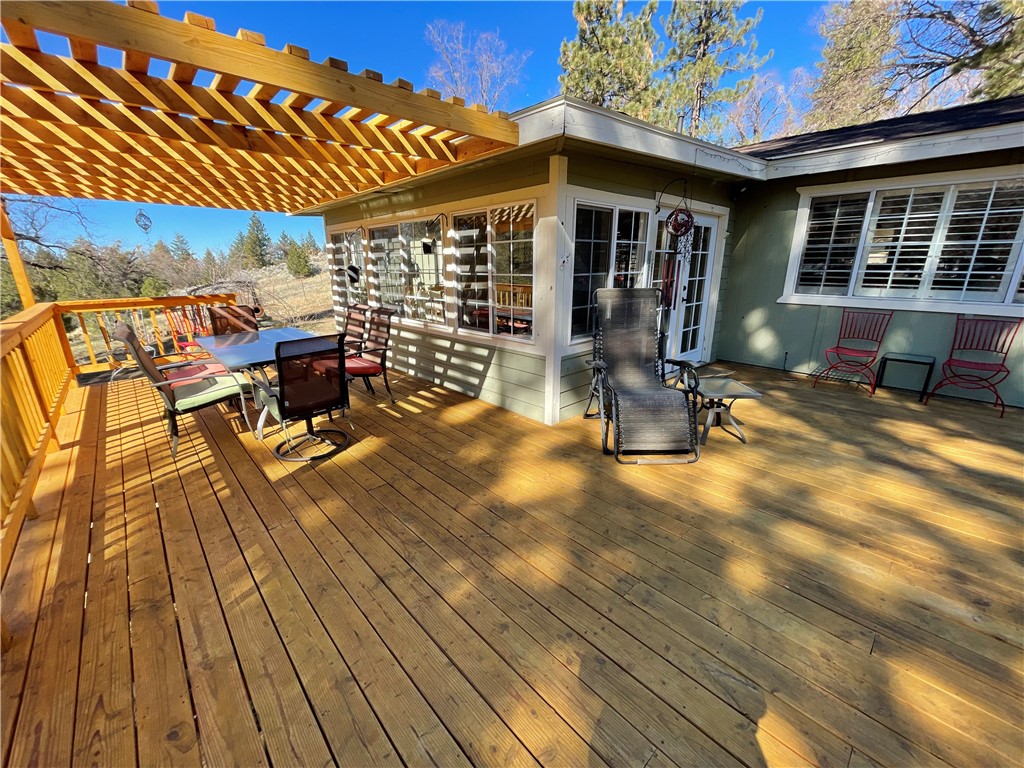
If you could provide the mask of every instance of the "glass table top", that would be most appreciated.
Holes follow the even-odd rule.
[[[227,368],[234,369],[266,365],[274,362],[277,342],[313,337],[312,333],[296,328],[286,327],[266,329],[260,331],[210,336],[196,336],[195,341],[208,351],[219,362]]]
[[[708,399],[739,399],[743,398],[754,399],[761,398],[762,394],[742,383],[729,378],[711,377],[699,380],[698,393],[701,397]]]

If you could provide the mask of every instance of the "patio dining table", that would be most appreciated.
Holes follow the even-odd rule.
[[[213,356],[215,360],[230,370],[258,370],[275,362],[276,346],[278,342],[295,340],[305,338],[310,338],[314,335],[296,327],[282,327],[250,332],[209,336],[196,336],[195,341]]]

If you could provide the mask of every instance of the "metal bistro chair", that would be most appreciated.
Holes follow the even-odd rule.
[[[238,333],[257,332],[259,328],[255,310],[252,306],[244,305],[209,306],[210,326],[213,335],[222,335]]]
[[[365,304],[355,303],[347,306],[342,334],[346,346],[352,351],[357,351],[365,342],[367,338],[370,306]]]
[[[334,334],[280,342],[276,345],[275,359],[278,376],[273,385],[257,380],[258,387],[254,394],[258,406],[263,408],[257,426],[257,435],[261,439],[266,418],[270,414],[281,424],[286,438],[272,450],[281,460],[301,462],[329,458],[342,450],[350,443],[350,435],[337,428],[313,428],[313,416],[328,414],[337,409],[344,413],[350,406],[346,372],[344,338]],[[300,439],[293,439],[288,430],[288,423],[294,420],[305,420],[306,432]]]
[[[371,377],[381,376],[388,395],[392,403],[396,402],[389,383],[387,373],[387,356],[390,349],[391,319],[397,312],[389,308],[371,308],[367,319],[365,340],[359,346],[353,346],[350,341],[345,341],[346,351],[345,371],[351,378],[361,378],[368,393],[374,395],[375,391],[370,381]]]
[[[994,395],[995,401],[994,406],[1001,409],[1001,419],[1005,413],[1005,405],[996,386],[1010,375],[1006,360],[1018,330],[1024,320],[977,317],[957,315],[953,341],[948,358],[943,362],[941,368],[943,376],[934,386],[925,399],[925,404],[940,389],[947,386],[955,386],[969,390],[989,389]]]
[[[251,385],[242,374],[231,373],[218,364],[208,365],[192,365],[185,363],[167,366],[157,366],[152,358],[144,349],[132,328],[119,320],[112,331],[112,338],[125,343],[141,369],[160,395],[164,403],[170,438],[172,457],[176,455],[179,438],[177,417],[223,402],[237,400],[248,427],[248,417],[245,410],[244,393],[251,390]]]
[[[700,381],[691,364],[682,360],[666,360],[662,358],[663,338],[660,327],[661,291],[655,288],[643,289],[599,289],[594,293],[597,307],[594,341],[594,379],[585,418],[600,418],[602,423],[602,449],[621,463],[693,463],[699,459],[697,387]],[[639,454],[686,454],[686,458],[652,458],[622,459],[624,453]],[[678,373],[670,384],[664,382],[665,363],[678,367]],[[597,413],[589,412],[596,398],[598,402]]]
[[[812,387],[815,387],[821,378],[832,378],[833,373],[862,374],[870,387],[870,396],[873,396],[876,385],[876,376],[871,367],[876,360],[889,323],[892,315],[892,311],[875,311],[844,308],[837,343],[825,351],[827,367],[815,376]]]
[[[209,353],[197,342],[193,340],[195,336],[201,336],[210,335],[210,331],[197,307],[193,305],[186,305],[175,307],[166,307],[163,312],[171,334],[171,338],[177,353],[187,359],[203,359],[211,357]]]

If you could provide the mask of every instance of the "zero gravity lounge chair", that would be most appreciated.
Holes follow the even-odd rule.
[[[686,360],[663,360],[660,324],[661,291],[651,289],[600,289],[595,292],[597,310],[594,335],[593,384],[585,418],[600,418],[602,423],[602,448],[606,454],[614,454],[619,463],[692,463],[699,459],[697,400],[698,376]],[[665,362],[678,367],[678,373],[668,385],[664,379]],[[589,413],[595,398],[598,402],[598,412]],[[622,454],[643,454],[627,461]],[[664,454],[683,454],[668,459]]]

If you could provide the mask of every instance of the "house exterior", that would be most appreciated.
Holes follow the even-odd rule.
[[[560,97],[512,115],[519,126],[520,146],[307,212],[323,213],[332,262],[334,303],[339,319],[350,302],[394,307],[392,366],[549,424],[581,414],[590,389],[591,297],[597,287],[657,286],[666,292],[667,355],[699,362],[722,360],[808,373],[820,368],[826,347],[834,343],[843,306],[895,310],[882,351],[933,355],[940,363],[948,352],[956,313],[1020,318],[1024,312],[1022,212],[1024,203],[1024,96],[731,149],[708,144],[572,99]],[[692,254],[679,254],[666,228],[667,215],[683,204],[695,215]],[[1007,405],[1024,406],[1024,338],[1018,336],[1008,362],[1014,373],[1000,388]],[[918,390],[922,374],[916,366],[893,366],[885,384]],[[942,394],[971,395],[947,388]]]

